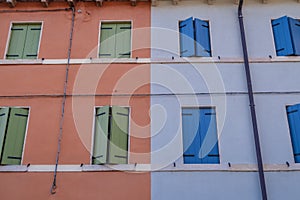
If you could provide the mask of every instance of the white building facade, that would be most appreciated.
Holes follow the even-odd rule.
[[[245,200],[262,199],[256,152],[245,69],[238,14],[238,5],[230,0],[217,0],[211,5],[202,1],[159,1],[151,8],[151,60],[151,130],[152,138],[151,143],[153,172],[151,174],[151,196],[152,200],[209,199],[241,199]],[[271,0],[265,3],[255,0],[247,0],[243,6],[243,16],[252,82],[255,107],[266,191],[268,199],[276,200],[289,199],[299,199],[300,165],[297,161],[297,129],[291,125],[294,117],[288,116],[289,106],[300,104],[300,57],[298,53],[300,32],[289,19],[300,19],[300,3],[293,0]],[[286,16],[289,32],[288,36],[283,28],[278,31],[276,19]],[[205,23],[209,41],[203,44],[203,29],[197,27],[197,19]],[[209,53],[206,55],[197,54],[197,41]],[[281,45],[292,47],[291,53],[281,54]],[[194,34],[195,42],[190,42],[185,37]],[[191,28],[187,33],[182,29]],[[205,48],[208,43],[210,50]],[[194,47],[188,46],[194,43]],[[187,50],[191,54],[185,54]],[[191,22],[185,21],[190,18]],[[281,37],[292,37],[287,39]],[[204,122],[208,118],[208,123]]]

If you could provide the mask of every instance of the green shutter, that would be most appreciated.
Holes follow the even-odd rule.
[[[33,59],[37,58],[37,54],[39,45],[40,35],[41,28],[41,24],[29,24],[28,27],[27,31],[26,40],[24,48],[23,57],[25,59]]]
[[[6,130],[8,118],[9,108],[0,108],[0,155],[1,157],[3,147],[4,141]]]
[[[112,109],[111,133],[110,137],[109,150],[109,163],[116,164],[127,164],[128,150],[128,132],[129,116],[129,112],[128,108],[113,106]]]
[[[22,155],[24,140],[25,135],[28,116],[28,109],[20,108],[11,108],[7,130],[2,159],[1,164],[21,164]]]
[[[95,125],[95,129],[94,142],[93,151],[92,164],[102,164],[106,163],[107,159],[107,148],[109,121],[109,106],[105,106],[96,109]]]
[[[119,58],[130,58],[131,40],[131,23],[121,23],[116,25],[116,57]]]
[[[116,28],[116,24],[112,24],[104,23],[102,25],[101,23],[100,41],[99,57],[104,58],[112,58],[116,57],[115,52],[116,36],[115,38]]]
[[[28,26],[24,24],[13,24],[11,31],[10,41],[8,50],[6,56],[7,59],[21,59],[23,55],[23,53],[25,42],[27,30]]]

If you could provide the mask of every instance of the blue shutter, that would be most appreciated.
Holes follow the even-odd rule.
[[[187,57],[196,55],[195,54],[194,39],[194,35],[193,18],[191,17],[179,23],[180,39],[180,55],[183,57]]]
[[[300,55],[300,21],[296,19],[291,18],[287,18],[289,19],[290,30],[291,34],[292,42],[294,49],[294,55]]]
[[[182,120],[183,140],[183,155],[184,163],[187,164],[194,164],[201,163],[201,160],[198,155],[199,154],[200,146],[200,145],[199,122],[200,118],[198,109],[183,109],[182,112]]]
[[[291,35],[289,27],[288,17],[286,16],[285,16],[278,19],[272,21],[272,25],[275,43],[276,48],[276,52],[278,56],[282,56],[293,55],[294,53],[292,42]]]
[[[199,156],[202,160],[202,163],[207,163],[214,164],[219,163],[219,159],[218,140],[217,135],[216,118],[216,114],[215,109],[211,108],[203,108],[201,109],[200,110],[200,130],[201,144],[201,148],[199,152]]]
[[[195,21],[195,31],[196,49],[196,56],[209,57],[211,56],[211,50],[210,39],[209,28],[209,24],[207,21],[203,21],[199,19],[196,18]]]
[[[300,112],[299,107],[300,109],[300,104],[296,105],[290,106],[287,107],[287,112],[289,125],[292,143],[295,161],[297,163],[299,163],[300,161]]]

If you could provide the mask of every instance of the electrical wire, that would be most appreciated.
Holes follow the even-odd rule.
[[[53,12],[68,11],[72,10],[72,8],[60,8],[58,9],[44,9],[28,10],[19,9],[17,10],[0,10],[0,13],[16,13],[23,12],[27,13],[42,12]]]
[[[57,179],[57,171],[60,153],[61,151],[61,145],[63,130],[64,119],[65,113],[65,107],[67,95],[67,88],[69,75],[70,61],[72,45],[73,35],[74,28],[75,14],[75,9],[76,8],[72,7],[72,20],[70,34],[70,38],[68,52],[68,59],[66,67],[66,73],[64,85],[64,90],[62,104],[62,111],[61,115],[59,131],[58,142],[57,153],[56,157],[56,161],[53,178],[53,182],[50,191],[51,194],[55,194],[56,193],[55,190],[57,187],[56,181]]]
[[[196,92],[194,93],[148,93],[132,94],[128,93],[110,94],[65,94],[67,95],[61,94],[37,94],[17,95],[0,95],[0,98],[59,98],[64,97],[64,96],[73,98],[74,97],[145,97],[166,96],[192,96],[213,95],[225,95],[229,96],[234,95],[248,95],[248,92],[211,92],[213,93],[207,92]],[[300,91],[291,91],[281,92],[283,91],[274,92],[270,91],[270,92],[263,91],[261,92],[253,92],[254,95],[300,95]]]

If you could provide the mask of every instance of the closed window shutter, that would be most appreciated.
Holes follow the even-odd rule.
[[[15,24],[12,26],[10,40],[8,50],[6,56],[7,59],[22,59],[26,36],[27,30],[27,25],[21,24]]]
[[[199,122],[200,118],[198,109],[183,109],[182,112],[182,120],[183,140],[183,155],[184,163],[187,164],[194,164],[201,163],[201,160],[198,155],[199,154],[200,146],[200,135]]]
[[[206,163],[215,164],[219,163],[219,159],[218,140],[217,135],[216,118],[216,114],[215,109],[211,108],[203,108],[205,109],[200,109],[200,126],[201,148],[199,153],[199,157],[202,159],[202,163]]]
[[[24,48],[23,57],[25,59],[33,59],[37,58],[37,54],[39,45],[40,36],[41,28],[41,24],[29,24],[28,27],[26,36],[26,40]]]
[[[300,163],[300,109],[299,111],[300,105],[294,105],[292,106],[287,107],[287,112],[289,125],[292,143],[295,161],[296,163]]]
[[[199,19],[196,18],[194,21],[195,26],[195,30],[196,52],[196,56],[209,57],[211,56],[211,50],[210,39],[209,28],[209,24],[207,21],[203,21]]]
[[[300,55],[300,21],[296,19],[290,18],[289,17],[289,22],[291,35],[294,51],[294,55]]]
[[[116,164],[127,164],[128,154],[128,134],[129,116],[129,112],[128,108],[120,107],[116,106],[112,106],[112,115],[111,128],[111,132],[109,146],[109,163]]]
[[[28,116],[28,109],[18,108],[11,108],[10,115],[9,115],[7,131],[6,136],[1,164],[14,164],[16,165],[21,164],[22,155],[24,140],[25,135]]]
[[[180,54],[182,57],[186,57],[195,56],[194,36],[194,33],[193,18],[191,17],[179,23],[180,41]]]
[[[105,164],[107,161],[107,145],[108,141],[109,123],[109,106],[105,106],[96,109],[95,126],[94,142],[93,149],[92,164]]]
[[[116,46],[116,24],[103,23],[101,26],[100,38],[100,42],[99,57],[104,58],[112,58],[116,57],[116,50],[115,52]]]
[[[131,40],[131,24],[129,23],[121,23],[116,25],[116,57],[119,58],[130,58]]]
[[[1,158],[3,146],[4,142],[5,136],[7,125],[8,120],[9,108],[0,108],[0,156]]]
[[[294,53],[291,36],[288,19],[287,15],[278,19],[272,21],[272,25],[275,43],[276,48],[276,52],[278,56],[284,56],[293,55]]]

